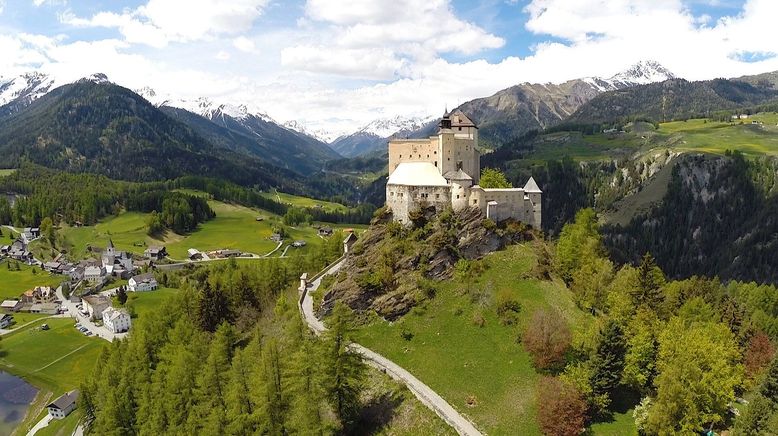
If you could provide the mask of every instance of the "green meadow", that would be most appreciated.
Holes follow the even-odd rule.
[[[19,297],[21,293],[36,286],[49,286],[56,287],[68,278],[60,275],[53,275],[43,270],[36,266],[31,267],[21,262],[7,259],[0,261],[0,300]],[[9,269],[9,263],[13,269],[17,264],[21,270],[18,271]]]
[[[436,296],[393,323],[373,318],[357,330],[355,339],[360,343],[382,354],[407,369],[441,395],[463,414],[467,416],[485,433],[499,435],[540,435],[536,419],[536,385],[541,376],[533,368],[529,354],[525,352],[517,340],[534,311],[540,308],[556,308],[564,316],[576,336],[583,333],[593,321],[592,317],[576,308],[569,291],[561,282],[540,281],[530,277],[530,272],[536,263],[534,248],[530,244],[513,246],[485,258],[487,269],[468,292],[464,285],[455,280],[440,282]],[[495,294],[509,292],[522,305],[518,325],[501,325],[494,309]],[[599,424],[595,434],[606,434],[617,429],[635,433],[633,421],[617,414],[612,422]],[[481,315],[486,322],[480,327],[472,321]],[[404,336],[408,331],[413,336],[409,341]]]
[[[40,392],[31,406],[23,423],[19,426],[17,433],[23,434],[46,414],[45,406],[55,398],[65,392],[78,387],[83,379],[92,371],[102,348],[107,343],[101,339],[85,336],[73,327],[74,321],[69,318],[49,318],[35,323],[3,337],[0,352],[0,369],[23,378],[38,388]],[[70,434],[77,421],[75,416],[56,424],[50,431],[65,429],[65,434]],[[39,328],[44,322],[51,328],[45,331]]]
[[[192,247],[202,251],[225,249],[236,249],[261,256],[270,252],[276,248],[277,244],[269,239],[273,232],[273,227],[281,223],[281,217],[266,211],[212,200],[208,202],[216,214],[215,218],[202,224],[192,233],[183,236],[168,231],[160,240],[146,235],[146,214],[134,212],[124,212],[116,216],[105,219],[94,226],[74,227],[64,226],[60,231],[70,245],[76,258],[87,257],[87,246],[106,247],[109,237],[118,249],[140,254],[150,245],[165,245],[171,258],[183,260],[187,258],[187,250]],[[302,225],[297,227],[286,227],[289,237],[287,241],[304,240],[310,246],[320,245],[322,240],[317,234],[317,230],[311,226]],[[288,255],[305,253],[306,248],[289,250]],[[347,228],[356,226],[323,224],[336,228]],[[259,216],[263,217],[262,221],[255,220]],[[280,255],[283,248],[273,255]],[[303,197],[293,197],[301,201]],[[304,199],[312,202],[316,200]]]
[[[342,204],[315,199],[274,191],[272,192],[268,192],[263,194],[266,198],[274,200],[287,205],[307,208],[308,207],[321,207],[325,210],[330,211],[347,211],[348,208]]]

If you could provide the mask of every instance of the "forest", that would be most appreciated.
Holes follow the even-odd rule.
[[[719,279],[694,276],[685,280],[669,281],[647,252],[637,265],[616,266],[606,257],[595,212],[585,208],[561,232],[552,264],[554,271],[568,284],[579,307],[596,315],[597,322],[594,328],[572,343],[568,325],[553,315],[536,319],[525,333],[523,342],[532,355],[537,368],[552,377],[545,384],[565,393],[541,404],[539,414],[542,428],[550,434],[561,434],[586,420],[605,417],[626,401],[636,404],[634,416],[640,434],[690,434],[733,426],[735,435],[763,434],[768,429],[778,428],[778,364],[773,343],[777,339],[778,313],[775,287],[734,281],[724,284]],[[743,396],[750,398],[751,404],[739,417],[731,411]]]
[[[155,211],[164,217],[160,222],[166,227],[180,233],[191,232],[199,223],[214,217],[213,213],[204,198],[173,191],[177,189],[190,189],[203,191],[216,200],[257,208],[281,215],[286,213],[289,206],[266,197],[257,189],[244,187],[227,181],[196,176],[188,176],[168,181],[138,183],[113,180],[101,175],[89,174],[76,174],[49,169],[32,163],[22,163],[19,169],[10,175],[0,178],[0,192],[19,194],[12,208],[5,196],[0,197],[0,223],[12,223],[18,226],[37,226],[46,217],[50,217],[56,223],[63,221],[72,225],[77,222],[86,225],[92,225],[102,218],[119,213],[122,209],[130,211],[149,212]],[[360,204],[343,211],[329,211],[316,208],[306,208],[305,212],[314,220],[338,223],[368,223],[376,207],[368,204]]]
[[[303,325],[295,302],[286,291],[304,271],[317,271],[340,254],[340,239],[332,238],[319,250],[305,256],[240,265],[233,261],[217,266],[178,273],[166,273],[159,278],[167,285],[180,287],[180,293],[164,302],[156,316],[146,317],[134,326],[131,340],[115,342],[104,350],[94,372],[80,387],[88,434],[328,434],[351,431],[363,406],[360,402],[366,368],[359,357],[346,350],[351,327],[350,313],[339,306],[330,320],[330,330],[321,338],[317,338]]]

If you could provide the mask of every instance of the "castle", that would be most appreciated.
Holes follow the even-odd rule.
[[[497,189],[483,188],[478,185],[480,177],[480,154],[478,150],[478,128],[460,109],[442,117],[437,135],[424,139],[391,139],[388,144],[389,160],[389,176],[386,189],[386,204],[391,209],[395,221],[405,223],[409,222],[409,212],[424,204],[433,206],[439,211],[451,206],[455,211],[470,207],[477,207],[489,218],[497,222],[510,218],[518,220],[537,228],[541,226],[541,191],[531,176],[524,188]]]

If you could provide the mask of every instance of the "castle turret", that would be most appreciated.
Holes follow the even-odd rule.
[[[540,229],[542,222],[542,192],[532,176],[530,177],[523,189],[525,193],[529,198],[532,204],[533,216],[533,220],[532,224],[535,228]]]

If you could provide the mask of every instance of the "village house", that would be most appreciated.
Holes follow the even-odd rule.
[[[12,324],[14,320],[12,315],[8,314],[0,314],[0,329],[4,329],[11,325]]]
[[[203,257],[202,253],[198,250],[193,248],[189,248],[187,251],[189,259],[194,261],[195,260],[201,260]]]
[[[79,394],[79,390],[72,390],[59,397],[47,406],[48,412],[51,417],[57,419],[63,419],[71,413],[76,408],[76,404]]]
[[[145,257],[150,260],[158,261],[164,259],[168,255],[166,251],[166,247],[162,246],[149,246],[144,252]]]
[[[322,227],[318,229],[318,234],[319,236],[328,237],[332,235],[333,233],[333,229],[330,227]]]
[[[23,305],[22,301],[15,299],[8,299],[0,303],[0,311],[7,313],[10,313],[19,311]]]
[[[82,312],[88,315],[91,320],[96,320],[101,318],[104,310],[111,306],[111,302],[110,298],[102,295],[91,295],[82,297],[82,303],[83,307]]]
[[[114,309],[113,307],[109,307],[102,312],[103,326],[113,333],[121,333],[129,331],[131,324],[131,318],[128,312],[124,309]]]
[[[53,302],[47,302],[45,303],[35,303],[30,306],[29,313],[41,314],[54,315],[58,313],[60,308],[60,304]]]
[[[128,289],[133,292],[137,292],[150,291],[154,290],[158,288],[158,283],[153,274],[151,273],[145,273],[132,277],[128,282]]]
[[[90,283],[95,284],[101,284],[107,279],[106,269],[101,266],[90,265],[83,269],[83,279]]]
[[[21,295],[21,299],[23,303],[40,303],[47,302],[52,300],[57,297],[51,287],[43,286],[39,286],[32,289],[26,291]]]
[[[27,244],[20,239],[16,239],[12,244],[8,250],[7,255],[13,259],[29,263],[33,260],[33,255],[27,248]]]
[[[22,235],[25,240],[29,242],[40,237],[40,228],[36,227],[28,227],[23,229]]]
[[[344,254],[348,254],[350,249],[357,240],[358,239],[354,232],[349,232],[349,233],[346,237],[343,242],[343,246]]]
[[[496,222],[512,218],[537,228],[541,228],[541,191],[531,176],[523,188],[494,189],[480,187],[480,153],[478,149],[478,127],[459,109],[452,113],[444,115],[439,125],[438,135],[423,139],[391,139],[388,144],[389,160],[389,176],[386,189],[386,204],[392,213],[394,221],[409,223],[409,213],[423,206],[432,206],[438,211],[449,208],[456,211],[471,207],[480,209],[486,217]]]
[[[43,269],[51,273],[59,273],[63,265],[59,262],[53,261],[48,261],[43,264]]]
[[[116,250],[111,239],[109,239],[107,248],[103,252],[101,257],[102,265],[107,275],[112,275],[124,278],[132,272],[134,268],[131,253]]]

